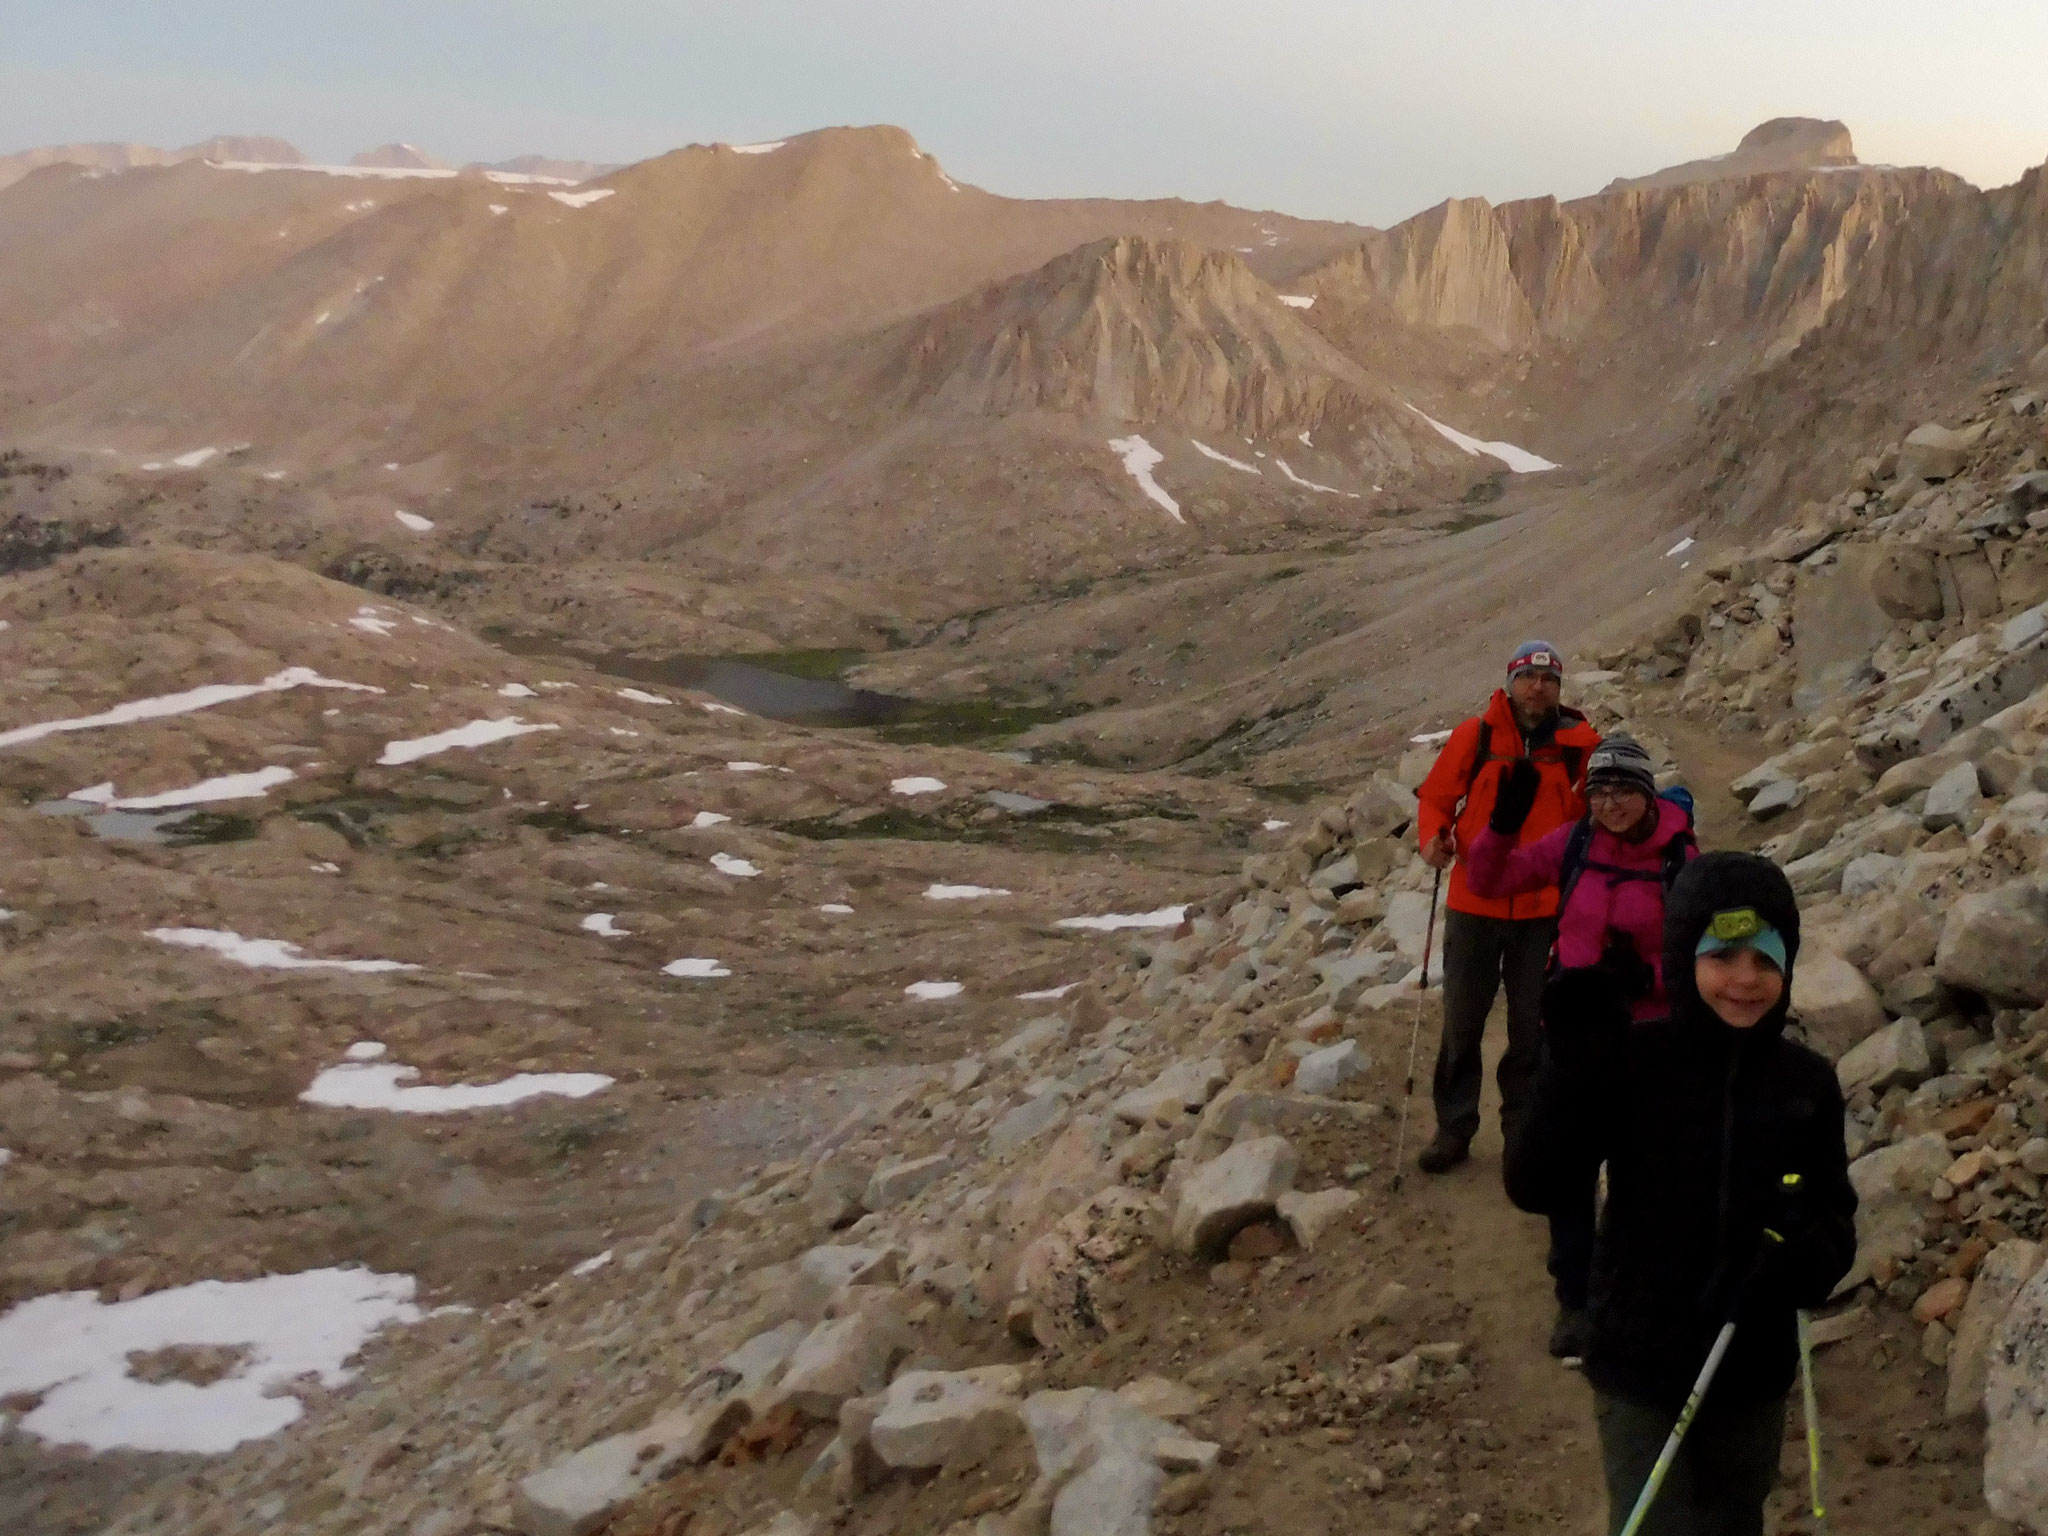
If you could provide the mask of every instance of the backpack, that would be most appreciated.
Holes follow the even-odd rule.
[[[1563,854],[1558,884],[1560,893],[1558,909],[1562,914],[1579,878],[1589,866],[1615,879],[1626,880],[1660,879],[1665,891],[1669,891],[1686,864],[1688,852],[1697,850],[1694,798],[1688,790],[1676,786],[1659,793],[1658,799],[1678,806],[1685,814],[1685,825],[1665,846],[1661,871],[1627,870],[1592,860],[1587,856],[1594,830],[1590,816],[1582,818],[1574,827]]]

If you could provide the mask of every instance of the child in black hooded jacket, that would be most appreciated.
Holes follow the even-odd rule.
[[[1796,1309],[1820,1305],[1853,1261],[1856,1244],[1843,1129],[1843,1102],[1833,1068],[1812,1050],[1782,1038],[1799,940],[1799,910],[1777,865],[1751,854],[1703,854],[1685,869],[1667,899],[1663,977],[1672,1008],[1670,1019],[1632,1025],[1627,1001],[1640,982],[1606,964],[1560,973],[1545,992],[1546,1057],[1529,1117],[1507,1154],[1507,1192],[1520,1208],[1547,1214],[1604,1162],[1609,1188],[1594,1259],[1587,1375],[1594,1389],[1613,1531],[1620,1531],[1723,1323],[1733,1317],[1737,1332],[1645,1526],[1643,1536],[1751,1536],[1762,1531],[1762,1502],[1775,1482],[1789,1390],[1797,1373]]]

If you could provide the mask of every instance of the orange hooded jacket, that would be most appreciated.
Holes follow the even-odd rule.
[[[1418,841],[1425,846],[1443,829],[1452,826],[1459,859],[1452,871],[1448,908],[1473,915],[1512,919],[1532,919],[1554,916],[1560,893],[1553,887],[1510,897],[1484,898],[1469,889],[1462,854],[1490,818],[1502,776],[1512,760],[1525,754],[1525,743],[1506,690],[1496,690],[1483,714],[1463,722],[1452,733],[1418,791]],[[1539,768],[1540,781],[1536,799],[1516,843],[1528,844],[1585,814],[1584,779],[1586,760],[1602,738],[1577,710],[1561,707],[1555,736],[1529,753]]]

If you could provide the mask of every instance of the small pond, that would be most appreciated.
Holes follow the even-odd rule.
[[[617,652],[571,652],[567,655],[613,677],[640,684],[699,690],[763,718],[810,726],[871,728],[890,742],[943,744],[983,742],[1012,735],[1069,713],[1059,709],[989,700],[927,701],[848,686],[840,678],[868,654],[857,650],[809,650],[746,656],[676,656],[660,658]],[[564,658],[564,646],[544,639],[498,634],[489,637],[510,654],[547,658]]]

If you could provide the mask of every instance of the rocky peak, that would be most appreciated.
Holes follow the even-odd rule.
[[[446,165],[412,144],[392,143],[362,152],[352,157],[349,163],[353,166],[368,168],[408,169],[448,169]]]
[[[1677,164],[1638,178],[1616,178],[1603,192],[1667,188],[1693,182],[1776,173],[1852,167],[1857,164],[1850,130],[1841,121],[1799,117],[1782,117],[1769,120],[1747,132],[1732,153]]]

